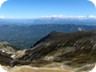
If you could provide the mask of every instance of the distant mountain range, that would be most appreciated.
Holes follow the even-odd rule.
[[[68,16],[70,17],[66,16],[44,16],[46,17],[42,17],[30,19],[9,19],[3,18],[4,19],[1,18],[0,20],[0,24],[10,24],[14,25],[12,24],[17,25],[28,25],[41,24],[84,24],[91,25],[89,24],[93,25],[96,24],[96,17],[92,16]]]
[[[53,31],[66,32],[71,32],[85,30],[83,31],[96,30],[96,25],[83,25],[69,24],[43,24],[41,25],[33,25],[25,26],[21,25],[23,26],[15,25],[0,25],[0,41],[6,41],[17,47],[22,49],[25,48],[29,48],[36,42],[40,39],[45,36],[49,33]]]
[[[79,30],[79,31],[83,30],[87,31],[92,30],[96,30],[96,17],[90,16],[82,17],[84,16],[73,17],[69,17],[55,16],[51,16],[49,17],[42,17],[34,19],[5,19],[7,18],[3,19],[1,17],[0,22],[0,41],[6,41],[16,46],[17,47],[22,49],[23,48],[29,48],[37,41],[41,38],[45,36],[49,33],[53,31],[66,32],[73,32]]]

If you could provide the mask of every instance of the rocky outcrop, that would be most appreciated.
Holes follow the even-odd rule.
[[[11,66],[11,63],[13,60],[10,56],[9,54],[5,53],[0,51],[0,64],[8,66]]]
[[[14,54],[16,50],[16,47],[15,47],[9,43],[5,41],[6,42],[0,42],[0,51],[4,52],[8,54]]]
[[[16,50],[16,48],[9,43],[7,42],[0,42],[0,64],[2,65],[13,66],[14,59],[10,56],[14,54],[15,54]]]
[[[21,58],[24,54],[25,56],[25,52],[28,50],[26,49],[22,50],[19,50],[17,51],[13,54],[10,56],[14,59]]]

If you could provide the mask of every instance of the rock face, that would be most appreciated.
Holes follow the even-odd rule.
[[[16,49],[16,48],[9,43],[7,42],[0,42],[0,51],[4,52],[8,54],[14,54]]]
[[[12,57],[11,59],[11,55],[15,53],[16,49],[16,48],[7,42],[0,42],[0,64],[10,66],[14,65],[11,63],[14,61]]]
[[[13,60],[10,56],[9,54],[5,53],[0,51],[0,64],[4,65],[11,66],[11,61],[13,61]]]

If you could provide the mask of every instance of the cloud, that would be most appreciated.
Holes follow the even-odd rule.
[[[4,16],[0,16],[0,19],[4,19],[5,17]]]
[[[83,16],[70,16],[58,15],[53,15],[49,16],[41,16],[36,18],[60,18],[64,19],[68,18],[71,19],[69,18],[73,19],[71,18],[75,19],[73,18],[80,19],[86,19],[91,18],[96,19],[96,16],[92,15],[85,16],[81,15]]]

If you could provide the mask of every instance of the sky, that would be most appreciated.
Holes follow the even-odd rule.
[[[86,16],[91,15],[96,16],[96,9],[94,5],[94,3],[93,5],[90,1],[86,0],[9,0],[5,2],[0,9],[0,16],[2,16],[8,18],[31,18],[43,16],[48,16],[57,15],[72,16]]]

